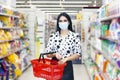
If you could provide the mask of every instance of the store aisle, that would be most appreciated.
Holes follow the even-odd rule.
[[[83,65],[77,64],[75,64],[73,65],[74,69],[74,80],[90,80],[89,76],[86,69],[85,65],[81,64]]]
[[[76,64],[72,65],[74,66],[74,72],[75,80],[90,80],[88,74],[84,65]],[[18,79],[19,80],[45,80],[43,79],[39,79],[34,77],[32,71],[32,67],[31,67],[25,71]]]

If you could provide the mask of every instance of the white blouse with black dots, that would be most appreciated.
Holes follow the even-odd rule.
[[[70,31],[69,31],[68,35],[63,38],[62,36],[61,38],[59,32],[57,32],[51,35],[48,42],[46,50],[48,52],[55,52],[59,53],[62,57],[63,58],[69,57],[70,56],[74,54],[82,55],[81,54],[81,48],[79,36],[77,34]]]

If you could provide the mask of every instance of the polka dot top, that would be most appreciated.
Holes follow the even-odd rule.
[[[46,50],[48,52],[55,52],[59,53],[62,57],[63,58],[69,57],[70,56],[74,54],[76,54],[80,55],[81,53],[81,47],[80,42],[79,35],[76,34],[78,33],[74,33],[70,31],[69,31],[68,35],[64,37],[64,38],[60,36],[59,32],[57,32],[51,35],[48,42]]]

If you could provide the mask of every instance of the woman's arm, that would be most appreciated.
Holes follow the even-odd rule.
[[[60,64],[65,63],[65,62],[74,60],[80,57],[81,56],[77,54],[73,54],[73,55],[66,58],[60,60],[59,62]]]
[[[51,34],[49,39],[48,42],[46,50],[46,52],[53,52],[54,50],[54,46],[53,48],[54,44],[54,38],[55,34]],[[52,54],[47,54],[47,57],[50,58],[54,57],[54,55]]]

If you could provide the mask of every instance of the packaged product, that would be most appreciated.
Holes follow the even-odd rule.
[[[114,18],[111,23],[109,29],[111,38],[114,39],[118,39],[118,33],[117,35],[119,27],[120,26],[118,22],[118,19],[116,18]]]

